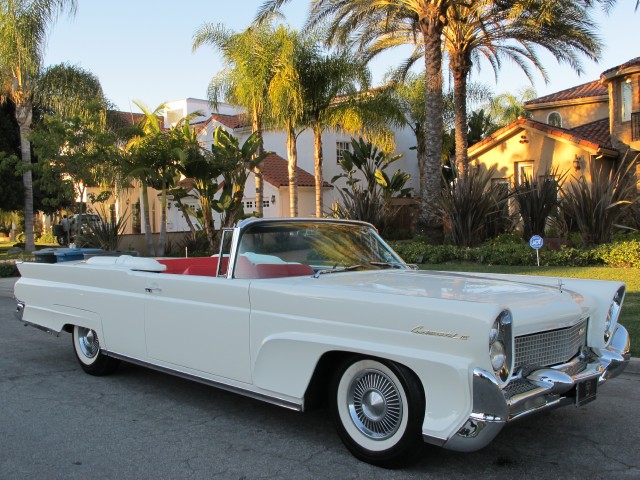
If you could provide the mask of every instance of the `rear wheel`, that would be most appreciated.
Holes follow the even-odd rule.
[[[351,358],[344,362],[334,374],[331,385],[331,408],[337,430],[343,442],[354,456],[366,462],[388,468],[397,468],[415,460],[423,445],[421,431],[425,408],[424,396],[419,382],[415,375],[407,368],[394,363],[364,358]]]
[[[74,352],[82,369],[87,373],[97,376],[102,376],[112,373],[119,366],[119,360],[107,356],[101,351],[97,333],[93,330],[88,328],[78,326],[74,326],[72,338],[74,348]]]

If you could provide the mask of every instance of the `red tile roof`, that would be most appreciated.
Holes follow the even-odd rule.
[[[599,80],[596,80],[591,82],[576,86],[525,102],[524,105],[528,107],[540,104],[581,99],[608,95],[608,90],[606,86],[601,84]]]
[[[600,146],[606,148],[613,148],[611,141],[610,126],[609,118],[605,118],[576,127],[570,130],[569,131],[582,138],[589,139]]]
[[[499,142],[499,139],[510,131],[520,128],[529,128],[535,130],[557,137],[565,139],[571,142],[597,151],[601,148],[612,149],[609,128],[609,122],[608,118],[586,124],[576,128],[569,130],[553,126],[529,119],[521,118],[516,121],[500,129],[484,139],[471,146],[469,153],[471,155],[482,147],[491,145]]]
[[[623,70],[630,67],[635,66],[640,66],[640,57],[636,57],[618,66],[616,66],[606,70],[602,73],[602,77],[605,77],[614,72],[619,70]]]
[[[262,171],[264,180],[277,187],[285,187],[289,185],[288,174],[288,161],[274,153],[270,153],[265,159],[262,165]],[[297,179],[299,187],[315,187],[315,177],[305,170],[296,166]],[[328,188],[332,186],[329,183],[325,181],[323,187]]]
[[[220,114],[212,114],[211,119],[216,121],[227,127],[232,129],[241,128],[248,126],[247,117],[245,113],[233,115]]]
[[[278,188],[281,187],[286,187],[289,185],[288,176],[288,162],[283,158],[274,153],[270,153],[263,162],[262,167],[262,171],[264,180]],[[298,187],[315,187],[315,177],[301,167],[296,167],[298,183]],[[188,191],[196,187],[194,179],[189,178],[184,178],[178,182],[178,186]],[[325,181],[323,186],[326,188],[331,188],[331,185]]]

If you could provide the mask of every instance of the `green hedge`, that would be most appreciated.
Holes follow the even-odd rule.
[[[0,278],[12,277],[19,276],[18,270],[14,262],[7,261],[9,262],[0,262]]]
[[[461,248],[450,245],[432,245],[420,240],[416,240],[408,242],[391,242],[392,247],[409,263],[418,262],[421,256],[424,263],[470,262],[491,265],[506,265],[517,266],[536,265],[536,252],[526,244],[520,241],[502,241],[498,239],[474,248]],[[540,259],[541,265],[550,266],[595,266],[602,265],[612,267],[627,267],[640,268],[640,241],[633,239],[625,241],[616,241],[612,243],[588,248],[576,248],[562,247],[558,250],[552,251],[545,247],[540,250]]]

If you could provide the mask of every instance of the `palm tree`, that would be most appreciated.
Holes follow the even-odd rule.
[[[286,133],[287,138],[286,142],[288,165],[289,199],[290,217],[298,217],[297,160],[297,137],[301,133],[300,124],[303,112],[300,60],[306,56],[308,51],[315,46],[312,38],[304,36],[296,31],[280,26],[273,31],[278,52],[277,59],[274,63],[273,76],[269,84],[268,92],[270,105],[268,122],[270,128],[282,128]]]
[[[323,160],[322,137],[323,132],[328,129],[336,130],[363,137],[389,149],[394,147],[389,125],[398,125],[402,123],[397,104],[393,102],[385,90],[369,91],[370,74],[365,64],[346,51],[325,54],[318,45],[306,51],[306,55],[299,60],[299,73],[302,86],[303,112],[302,124],[312,130],[314,138],[314,169],[316,202],[315,215],[320,218],[323,213]]]
[[[497,128],[505,126],[520,118],[530,118],[531,112],[524,107],[524,103],[537,97],[536,91],[531,87],[527,87],[519,90],[516,94],[508,93],[503,93],[493,98],[490,103],[488,112],[491,119]]]
[[[398,37],[405,44],[418,44],[422,49],[425,66],[425,96],[424,100],[425,116],[429,120],[424,127],[424,158],[418,162],[424,166],[424,187],[421,193],[423,206],[423,221],[429,229],[440,230],[441,220],[435,209],[440,189],[440,165],[442,153],[442,88],[443,84],[442,69],[442,43],[441,38],[446,21],[447,10],[455,0],[313,0],[309,23],[313,26],[328,21],[328,36],[330,43],[341,45],[356,45],[361,52],[367,52],[366,59],[370,59],[381,52],[398,45]],[[264,3],[258,13],[257,20],[262,22],[289,0],[269,0]]]
[[[16,118],[20,131],[22,161],[24,166],[23,180],[25,196],[25,249],[30,252],[35,250],[34,235],[33,188],[31,168],[31,148],[29,137],[31,131],[33,108],[33,92],[41,70],[45,44],[48,31],[61,12],[68,11],[75,14],[77,0],[0,0],[0,101],[10,97],[16,108]]]
[[[601,46],[594,32],[593,22],[584,6],[574,2],[547,2],[543,0],[517,0],[505,3],[492,0],[481,0],[469,3],[456,3],[451,5],[448,11],[448,22],[444,30],[444,46],[447,51],[454,84],[456,159],[458,174],[464,176],[468,170],[467,141],[468,124],[467,115],[467,81],[474,61],[481,57],[487,59],[496,73],[505,57],[519,66],[531,80],[528,64],[535,66],[543,75],[546,81],[546,73],[535,51],[535,47],[546,49],[560,62],[567,62],[580,74],[582,70],[578,55],[583,54],[593,60],[597,59]],[[544,7],[551,10],[547,16],[536,14]]]
[[[140,183],[141,189],[141,196],[147,254],[151,256],[155,256],[150,217],[148,191],[149,184],[157,178],[157,154],[162,154],[162,147],[156,148],[153,142],[158,139],[162,129],[161,118],[166,106],[165,102],[158,106],[152,111],[140,102],[134,101],[135,105],[143,112],[144,116],[137,126],[137,133],[127,143],[125,151],[128,155],[129,161],[125,166],[125,177],[137,179]],[[166,199],[164,198],[163,213],[166,205]]]
[[[209,86],[208,93],[209,100],[215,109],[222,98],[231,103],[245,108],[250,116],[253,132],[262,133],[265,121],[270,112],[269,91],[282,52],[280,35],[269,24],[251,27],[240,33],[236,33],[227,29],[222,24],[204,24],[194,33],[193,52],[206,43],[221,51],[226,67],[213,78]],[[254,171],[256,186],[256,208],[259,215],[263,213],[263,179],[259,164]],[[258,155],[263,152],[263,144],[259,143]]]

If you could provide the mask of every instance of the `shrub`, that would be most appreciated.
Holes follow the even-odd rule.
[[[602,244],[611,241],[613,233],[619,222],[629,211],[634,202],[633,198],[636,186],[635,179],[632,173],[632,168],[638,155],[632,161],[628,162],[626,154],[616,169],[611,170],[608,175],[603,170],[602,165],[596,169],[594,161],[590,163],[591,183],[583,176],[570,183],[563,190],[564,194],[561,206],[566,215],[574,220],[579,230],[584,244]]]
[[[537,261],[535,251],[526,243],[520,240],[514,241],[513,235],[505,235],[474,248],[463,248],[450,245],[431,245],[421,240],[409,242],[391,242],[391,246],[395,249],[402,258],[411,263],[416,262],[421,258],[425,263],[436,264],[451,262],[471,262],[481,264],[519,266],[535,265]],[[580,248],[574,248],[563,246],[558,250],[541,249],[540,254],[541,265],[548,266],[592,266],[605,265],[611,267],[625,267],[640,268],[640,240],[632,239],[594,247]]]
[[[3,278],[19,276],[19,273],[16,264],[13,262],[0,262],[0,278]]]
[[[640,268],[640,242],[637,240],[628,240],[630,241],[615,242],[610,244],[602,245],[594,250],[605,265],[613,267],[625,267]]]
[[[526,176],[522,179],[520,183],[514,183],[514,195],[523,224],[523,235],[525,239],[529,239],[532,235],[539,235],[544,236],[546,224],[558,206],[558,195],[559,185],[563,180],[565,175],[558,175],[557,169],[547,172],[536,180]]]
[[[492,185],[491,181],[497,167],[493,166],[487,170],[472,169],[466,176],[456,179],[446,185],[442,191],[438,208],[450,228],[452,241],[456,246],[467,247],[480,243],[486,235],[485,231],[488,220],[498,221],[491,216],[499,216],[506,199],[501,186]]]

